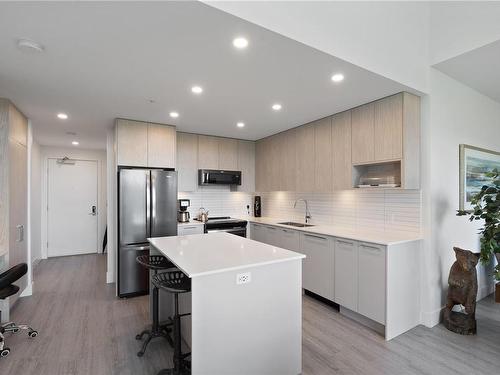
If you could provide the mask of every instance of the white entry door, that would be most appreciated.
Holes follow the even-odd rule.
[[[61,163],[60,159],[48,159],[48,204],[47,225],[48,257],[94,253],[98,251],[98,240],[97,236],[98,230],[97,202],[98,192],[98,168],[97,161],[79,160],[73,160],[69,162]]]

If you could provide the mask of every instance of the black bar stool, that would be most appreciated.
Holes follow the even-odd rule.
[[[145,334],[147,337],[143,344],[141,350],[136,354],[140,357],[143,356],[150,341],[155,338],[160,337],[166,338],[173,347],[173,344],[166,326],[172,326],[172,323],[161,326],[159,320],[159,290],[153,283],[153,321],[150,330],[146,329],[136,336],[136,340],[141,340]],[[153,270],[155,275],[157,274],[159,270],[173,269],[177,269],[174,264],[169,261],[166,257],[159,255],[141,255],[136,258],[137,262],[149,270]]]
[[[174,311],[173,324],[174,346],[174,354],[173,356],[174,368],[161,370],[157,375],[185,375],[191,373],[189,361],[184,359],[192,354],[190,353],[182,353],[181,342],[181,317],[189,315],[189,313],[185,314],[179,314],[179,309],[178,296],[182,293],[186,293],[191,291],[191,281],[185,274],[178,270],[173,270],[154,275],[152,281],[155,286],[174,295]]]

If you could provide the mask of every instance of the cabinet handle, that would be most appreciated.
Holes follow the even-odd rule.
[[[321,240],[326,241],[327,239],[327,238],[315,235],[308,234],[304,234],[304,236],[312,238]]]
[[[374,246],[363,244],[360,245],[360,246],[373,252],[381,253],[379,252],[381,252],[381,248]]]
[[[188,226],[186,227],[181,228],[183,229],[195,229],[198,227],[194,226]]]
[[[352,242],[347,241],[343,240],[337,240],[338,243],[352,246],[355,244]]]
[[[275,230],[278,228],[270,226],[266,228],[269,228],[267,229]]]

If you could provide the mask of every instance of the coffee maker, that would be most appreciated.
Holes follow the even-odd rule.
[[[178,202],[178,212],[177,216],[178,222],[183,223],[189,222],[190,218],[190,214],[187,210],[187,209],[190,205],[190,200],[188,199],[179,199]]]

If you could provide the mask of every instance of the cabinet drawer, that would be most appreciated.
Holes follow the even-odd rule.
[[[340,239],[335,239],[335,302],[351,310],[358,311],[358,244],[356,241]]]
[[[263,243],[267,243],[266,228],[262,225],[258,224],[254,224],[252,223],[250,227],[250,236],[252,240],[258,241]]]
[[[386,268],[385,264],[386,252],[384,246],[367,243],[359,243],[359,255],[358,270],[359,274],[358,299],[358,312],[367,317],[380,323],[385,325],[385,300],[386,302],[385,287]]]
[[[279,238],[278,239],[278,246],[285,249],[293,251],[300,252],[300,236],[299,232],[290,229],[278,228],[277,234]]]
[[[204,233],[204,226],[202,225],[180,225],[182,226],[178,226],[178,234],[179,236],[183,235],[202,234]]]

